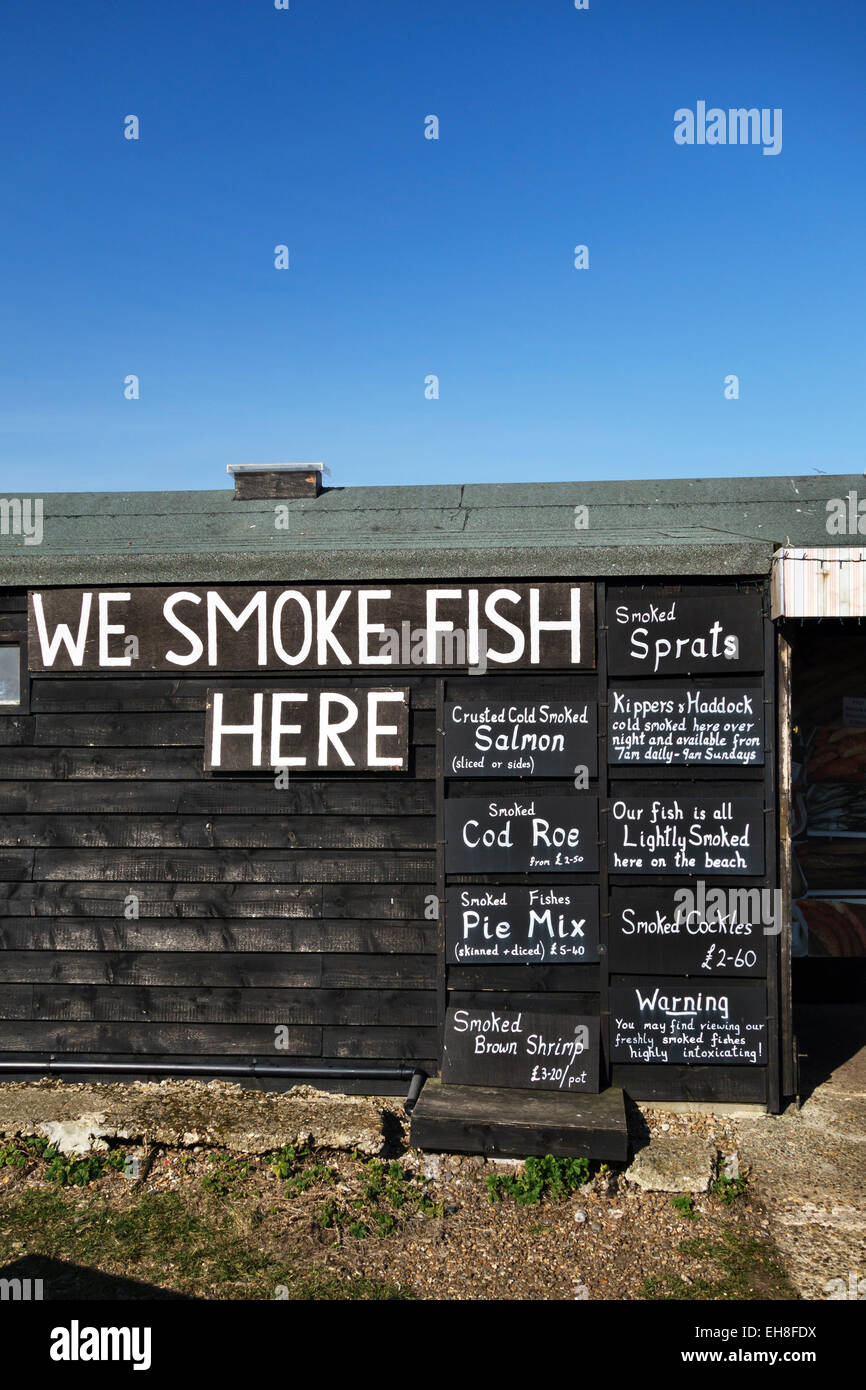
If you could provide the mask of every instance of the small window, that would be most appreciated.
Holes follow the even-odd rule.
[[[8,706],[20,706],[21,694],[20,665],[20,647],[16,646],[0,646],[0,708]]]

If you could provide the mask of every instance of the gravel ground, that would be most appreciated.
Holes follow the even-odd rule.
[[[49,1115],[108,1114],[109,1142],[137,1155],[142,1164],[137,1184],[109,1171],[83,1191],[63,1187],[64,1202],[102,1203],[114,1215],[128,1211],[141,1194],[177,1193],[190,1210],[235,1221],[240,1238],[268,1257],[327,1272],[339,1281],[356,1276],[387,1283],[416,1298],[443,1300],[709,1298],[827,1299],[837,1289],[866,1276],[866,1048],[860,1048],[862,1010],[841,1008],[803,1018],[803,1104],[780,1115],[683,1113],[632,1105],[630,1123],[635,1147],[689,1136],[723,1156],[731,1154],[748,1178],[744,1193],[728,1204],[716,1191],[677,1204],[670,1193],[642,1191],[629,1181],[627,1170],[597,1172],[588,1184],[561,1198],[521,1207],[510,1194],[490,1202],[487,1178],[519,1172],[516,1166],[472,1156],[428,1155],[402,1147],[405,1119],[399,1099],[328,1098],[301,1087],[296,1096],[266,1097],[231,1086],[190,1082],[121,1086],[66,1086],[55,1081],[0,1089],[0,1129],[7,1135],[29,1133]],[[314,1138],[313,1163],[325,1174],[296,1189],[274,1174],[265,1151],[307,1135]],[[365,1198],[377,1143],[381,1154],[401,1164],[412,1199],[387,1208]],[[0,1170],[0,1208],[34,1189],[49,1190],[43,1160]],[[232,1153],[245,1173],[210,1186],[216,1148]],[[20,1235],[11,1243],[0,1240],[3,1261],[52,1252]],[[230,1291],[207,1283],[193,1290],[202,1297],[271,1297],[266,1284],[246,1296],[241,1283]],[[151,1284],[173,1288],[170,1260],[162,1270],[157,1260],[143,1275]],[[122,1276],[125,1262],[106,1253],[104,1270]],[[816,1046],[832,1029],[837,1061]],[[394,1217],[385,1233],[375,1225],[378,1211]],[[116,1124],[135,1110],[137,1124]],[[325,1221],[329,1203],[342,1215]]]

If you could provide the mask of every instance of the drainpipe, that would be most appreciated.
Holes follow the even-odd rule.
[[[413,1107],[426,1079],[425,1071],[409,1066],[326,1066],[318,1064],[288,1066],[255,1061],[247,1063],[183,1063],[58,1061],[52,1056],[46,1062],[0,1060],[0,1073],[77,1074],[135,1074],[174,1076],[248,1076],[303,1080],[315,1079],[411,1081],[406,1103],[407,1110]]]

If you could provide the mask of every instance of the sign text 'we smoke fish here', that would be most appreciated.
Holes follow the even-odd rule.
[[[28,603],[30,670],[35,671],[110,671],[115,674],[138,671],[368,670],[375,672],[401,666],[480,665],[495,669],[593,669],[595,661],[593,585],[561,583],[443,584],[280,586],[157,587],[31,591]]]

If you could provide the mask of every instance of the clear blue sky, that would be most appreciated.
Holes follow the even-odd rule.
[[[2,310],[0,345],[0,492],[227,487],[226,463],[324,460],[334,485],[845,472],[866,468],[866,3],[861,0],[593,0],[584,12],[568,0],[296,0],[286,12],[267,0],[20,0],[5,7],[0,61]],[[783,149],[773,157],[757,146],[677,146],[673,112],[697,105],[783,109]],[[574,245],[589,245],[589,270],[574,269]],[[140,140],[124,139],[124,117],[140,117]],[[289,245],[290,269],[274,269],[276,245]],[[140,377],[140,400],[123,398],[128,374]],[[439,117],[440,140],[424,139],[425,116]],[[439,400],[424,397],[427,375],[440,377]],[[738,375],[740,399],[725,400],[724,381]]]

